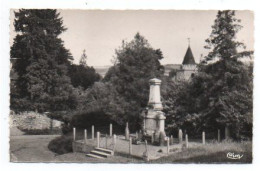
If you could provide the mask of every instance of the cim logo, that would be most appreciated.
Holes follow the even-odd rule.
[[[230,152],[227,153],[227,158],[232,159],[240,159],[244,156],[243,155],[237,154]]]

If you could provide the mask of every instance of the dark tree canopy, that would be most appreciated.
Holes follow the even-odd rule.
[[[111,81],[116,87],[117,91],[127,99],[135,101],[143,107],[147,105],[148,100],[149,80],[156,77],[159,78],[163,75],[164,70],[163,66],[160,64],[160,60],[163,58],[162,53],[160,49],[155,50],[151,47],[146,39],[138,33],[137,33],[132,41],[128,43],[123,41],[122,46],[116,50],[116,59],[117,63],[111,68],[109,70],[106,76],[105,75],[105,80]],[[142,87],[142,89],[139,88]]]
[[[15,108],[21,110],[38,110],[42,111],[51,110],[63,110],[72,107],[71,97],[71,90],[70,80],[67,74],[67,68],[73,58],[67,49],[65,49],[63,42],[58,36],[66,30],[63,25],[62,18],[60,18],[56,10],[47,9],[41,10],[37,9],[33,10],[22,9],[15,13],[15,20],[14,24],[17,35],[14,40],[14,44],[11,48],[11,58],[15,59],[16,61],[14,68],[18,75],[18,78],[15,83],[18,90],[17,96],[13,97],[11,96],[11,108]]]
[[[75,87],[79,87],[79,86],[83,88],[83,89],[87,89],[88,88],[94,84],[94,82],[99,81],[101,78],[101,76],[97,73],[93,67],[90,67],[79,64],[81,65],[78,65],[72,64],[69,68],[69,73],[68,71],[71,80],[71,84]]]
[[[136,124],[139,118],[140,110],[147,105],[149,93],[149,79],[155,78],[155,77],[159,78],[164,74],[164,69],[160,62],[163,57],[161,50],[159,49],[156,50],[151,47],[146,39],[138,33],[137,33],[134,38],[131,42],[122,42],[122,46],[116,50],[116,61],[114,66],[110,68],[103,81],[109,82],[113,85],[115,89],[118,93],[125,101],[123,105],[125,110],[124,113],[126,120],[132,118]]]
[[[169,86],[176,87],[177,84],[181,84],[182,89],[177,89],[174,91],[169,91],[169,95],[166,102],[167,106],[168,118],[172,118],[172,122],[167,125],[176,129],[181,127],[191,132],[197,131],[197,133],[203,130],[214,133],[218,129],[223,130],[227,126],[231,129],[233,137],[240,138],[244,136],[251,137],[252,129],[252,121],[253,103],[252,99],[253,95],[253,81],[252,64],[248,65],[240,61],[239,59],[245,57],[251,57],[252,52],[239,50],[240,47],[244,47],[243,44],[235,40],[236,34],[240,29],[239,20],[235,18],[235,11],[218,11],[217,18],[212,28],[212,32],[209,39],[205,40],[208,45],[205,47],[211,50],[204,60],[199,66],[199,72],[193,77],[189,83],[173,83]],[[170,102],[174,104],[173,106]]]

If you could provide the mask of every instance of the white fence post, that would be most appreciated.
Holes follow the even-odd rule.
[[[171,134],[170,139],[170,145],[173,145],[173,136]]]
[[[94,125],[92,125],[92,139],[94,139]]]
[[[108,147],[107,142],[108,141],[107,138],[108,138],[107,135],[107,133],[105,139],[106,137],[106,149]]]
[[[132,137],[130,137],[129,140],[129,154],[132,155]]]
[[[218,142],[220,142],[220,129],[218,129]]]
[[[87,131],[88,130],[84,129],[84,135],[85,145],[87,142]]]
[[[112,137],[112,126],[113,128],[112,123],[110,123],[110,129],[109,134],[110,132],[109,136]]]
[[[179,134],[178,135],[179,139],[179,143],[182,143],[183,135],[182,131],[183,130],[179,129]]]
[[[125,139],[128,140],[129,140],[129,131],[128,122],[126,123],[125,134]]]
[[[188,134],[186,134],[185,139],[186,144],[186,148],[190,147],[189,146],[188,143]]]
[[[113,152],[115,152],[116,148],[116,134],[114,134],[113,137],[113,141],[114,147],[113,148]]]
[[[203,130],[202,135],[202,144],[205,144],[205,132]]]
[[[167,154],[169,154],[169,142],[170,138],[168,136],[167,138]]]
[[[97,132],[97,146],[99,149],[100,145],[100,132]]]
[[[76,139],[76,128],[74,126],[73,131],[73,141],[77,140]]]

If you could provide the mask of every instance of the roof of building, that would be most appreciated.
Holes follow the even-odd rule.
[[[184,57],[184,59],[182,63],[183,65],[187,64],[185,65],[190,64],[196,64],[191,50],[190,46],[189,46]]]

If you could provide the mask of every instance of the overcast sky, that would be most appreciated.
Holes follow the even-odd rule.
[[[74,63],[78,63],[84,49],[86,50],[88,66],[97,66],[112,65],[111,60],[115,53],[115,49],[121,46],[122,39],[129,41],[133,39],[134,35],[138,32],[145,37],[153,48],[159,48],[163,51],[164,59],[160,61],[163,64],[180,64],[182,61],[188,46],[188,36],[191,40],[191,48],[196,61],[199,62],[200,56],[201,54],[206,55],[207,53],[203,47],[205,44],[205,39],[209,37],[214,20],[216,17],[217,11],[173,10],[131,10],[127,11],[123,10],[58,10],[58,11],[63,19],[63,23],[68,30],[61,35],[61,37],[64,41],[66,48],[70,50],[74,58]],[[237,39],[244,42],[247,47],[247,50],[254,50],[254,40],[253,35],[254,29],[254,17],[252,12],[248,11],[236,11],[236,17],[242,20],[241,24],[244,28],[238,34]],[[10,21],[11,21],[10,27],[11,33],[10,39],[11,46],[15,35],[13,25],[14,17],[13,12],[11,9]]]

